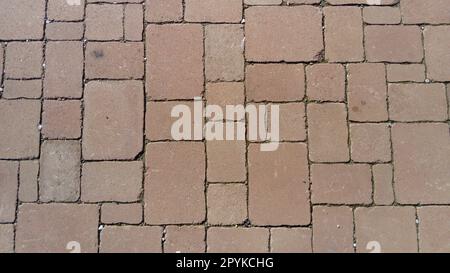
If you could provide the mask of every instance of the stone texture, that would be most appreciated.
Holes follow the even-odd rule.
[[[365,23],[372,24],[400,24],[401,20],[401,12],[399,8],[395,7],[365,7],[363,10],[363,18]]]
[[[259,253],[268,252],[269,232],[266,228],[236,228],[216,227],[208,228],[207,241],[207,252],[218,253]]]
[[[84,28],[83,23],[79,22],[54,22],[46,25],[46,37],[50,40],[81,40],[83,36]]]
[[[448,16],[450,12],[450,8],[449,3],[445,0],[402,0],[401,4],[403,23],[408,24],[450,24],[450,17]]]
[[[38,199],[38,184],[39,164],[39,160],[31,160],[27,161],[21,161],[20,164],[19,182],[20,180],[18,197],[21,202],[36,202]]]
[[[276,253],[308,253],[312,252],[311,242],[311,238],[312,234],[310,229],[304,228],[271,228],[271,252]]]
[[[16,216],[15,214],[16,210],[17,199],[18,181],[18,166],[19,166],[16,162],[6,161],[0,161],[0,175],[1,179],[0,181],[0,185],[2,189],[0,192],[0,223],[14,223]]]
[[[425,82],[425,66],[422,64],[391,64],[387,66],[387,78],[388,82]]]
[[[0,2],[0,10],[5,12],[1,12],[0,21],[1,28],[0,31],[0,39],[4,40],[15,39],[39,39],[43,37],[43,28],[45,12],[45,0],[38,0],[34,1],[24,0],[5,0]]]
[[[208,157],[207,160],[208,167],[207,172],[207,178],[208,182],[242,182],[246,180],[246,170],[245,166],[246,156],[245,158],[246,150],[246,145],[245,141],[240,141],[236,140],[232,141],[222,141],[219,140],[215,141],[207,141],[206,148]]]
[[[207,213],[208,223],[214,225],[226,225],[241,224],[247,219],[247,187],[243,184],[229,184],[231,185],[219,184],[215,185],[213,184],[208,186],[207,193]]]
[[[14,251],[14,226],[11,224],[0,224],[0,253],[13,253]]]
[[[2,94],[3,98],[12,99],[27,98],[36,99],[41,97],[42,93],[42,82],[39,78],[38,80],[4,80],[4,90]],[[1,64],[0,67],[1,69]]]
[[[142,25],[144,15],[143,10],[143,6],[140,4],[126,4],[124,12],[124,38],[128,41],[142,41],[143,31],[143,23]]]
[[[388,124],[373,124],[355,123],[350,125],[351,151],[351,156],[354,162],[387,162],[391,160],[390,130]]]
[[[108,226],[103,229],[100,236],[100,246],[99,251],[102,253],[154,253],[162,252],[161,242],[162,234],[162,228],[155,226]]]
[[[441,69],[444,67],[448,67],[450,64],[450,49],[446,46],[450,41],[450,26],[426,26],[424,32],[424,37],[425,59],[426,64],[427,68],[427,78],[437,81],[450,81],[450,71],[446,69]]]
[[[430,207],[420,207],[417,209],[417,213],[419,221],[419,246],[420,252],[431,253],[448,253],[450,249],[450,224],[448,220],[450,217],[450,208],[443,206],[432,206]]]
[[[377,164],[372,167],[373,178],[374,184],[374,200],[375,204],[380,205],[389,205],[393,204],[395,198],[393,190],[393,168],[391,164]]]
[[[67,0],[48,0],[48,8],[47,12],[50,20],[58,20],[69,21],[82,20],[84,15],[84,10],[85,0],[79,0],[80,5],[69,5]]]
[[[123,7],[120,5],[87,5],[86,10],[86,28],[85,37],[90,40],[118,40],[122,38],[124,33],[123,26]]]
[[[164,253],[175,253],[179,252],[184,253],[200,253],[205,252],[205,228],[202,226],[167,226],[165,230],[166,234],[165,236],[164,249]]]
[[[242,18],[242,0],[230,0],[226,1],[218,0],[185,0],[185,20],[189,22],[240,22]]]
[[[26,43],[22,42],[11,42],[6,46],[5,55],[5,77],[9,78],[22,79],[37,78],[41,77],[42,73],[43,53],[43,46],[42,42],[30,42]]]
[[[102,205],[101,210],[101,222],[107,224],[138,224],[142,222],[143,208],[141,204],[137,203],[125,204],[107,203]]]
[[[337,64],[316,64],[306,67],[307,89],[307,95],[309,100],[324,101],[330,101],[339,102],[344,101],[345,95],[345,70],[343,65]]]
[[[46,138],[63,139],[75,139],[81,137],[81,102],[77,100],[60,101],[48,100],[43,102],[42,124],[43,122],[42,133]]]
[[[146,0],[146,20],[150,22],[164,22],[181,21],[183,16],[183,0]]]

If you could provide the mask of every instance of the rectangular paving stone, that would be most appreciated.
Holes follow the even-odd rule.
[[[74,1],[60,0],[49,0],[48,3],[47,13],[50,20],[70,21],[83,20],[84,12],[85,0]],[[79,3],[79,5],[76,4]]]
[[[386,68],[387,74],[387,78],[388,82],[425,82],[425,65],[421,64],[389,64]]]
[[[39,187],[40,200],[44,202],[49,202],[53,201],[60,202],[74,202],[78,200],[80,195],[80,145],[79,141],[51,140],[53,141],[44,141],[41,148]]]
[[[450,7],[448,1],[444,0],[401,0],[401,6],[403,21],[404,24],[446,24],[450,23],[450,17],[448,16],[450,13]]]
[[[142,191],[142,183],[143,169],[142,162],[138,161],[132,162],[92,162],[84,163],[82,167],[81,192],[82,191],[81,200],[85,202],[133,202],[138,201]]]
[[[315,253],[354,253],[353,244],[353,230],[354,226],[353,221],[353,213],[351,207],[341,206],[337,207],[315,206],[313,209],[312,219],[313,217],[313,248]]]
[[[41,106],[40,101],[36,100],[0,100],[0,107],[0,129],[0,159],[17,159],[34,158],[39,155],[39,144],[40,140],[38,126],[39,125]]]
[[[21,202],[36,202],[38,199],[38,184],[39,164],[39,160],[31,160],[27,161],[20,161],[20,167],[19,182],[20,180],[18,197]]]
[[[364,207],[355,209],[355,226],[356,252],[368,252],[372,251],[371,242],[375,242],[379,244],[381,253],[392,253],[417,252],[417,239],[415,219],[415,209],[412,207],[375,207],[367,208]]]
[[[450,66],[450,49],[446,46],[450,41],[450,26],[426,26],[423,32],[424,34],[425,62],[427,67],[427,76],[430,80],[439,81],[450,81],[450,71],[442,68]]]
[[[167,226],[165,230],[164,253],[201,253],[205,252],[205,226]]]
[[[34,1],[24,0],[4,0],[0,2],[0,9],[2,11],[0,18],[0,38],[1,40],[28,39],[41,39],[43,35],[46,0],[38,0]]]
[[[132,41],[142,41],[143,29],[144,28],[143,23],[143,6],[140,4],[126,4],[124,12],[124,28],[125,40]]]
[[[87,5],[86,10],[86,14],[85,25],[86,23],[85,37],[89,40],[119,40],[123,38],[124,31],[123,27],[124,17],[124,9],[122,5]]]
[[[337,64],[315,64],[306,67],[307,91],[307,95],[309,100],[323,101],[330,101],[339,102],[344,101],[345,97],[345,70],[343,65]]]
[[[18,180],[18,168],[19,166],[17,162],[9,161],[0,161],[0,175],[1,179],[0,181],[0,185],[2,189],[0,192],[0,223],[13,223],[16,219],[15,213],[16,209],[17,200]]]
[[[158,253],[162,252],[161,244],[162,232],[162,228],[155,226],[107,226],[101,231],[100,240],[100,246],[99,251],[102,253]]]
[[[40,78],[42,75],[43,51],[43,42],[11,42],[6,46],[5,55],[5,77],[9,78],[18,79]]]
[[[421,253],[448,253],[450,249],[450,220],[450,207],[446,206],[429,206],[425,207],[421,207],[417,208],[417,212],[419,223],[419,248]]]
[[[0,253],[13,253],[14,251],[14,225],[10,224],[0,224]]]
[[[107,224],[138,224],[142,222],[143,210],[142,204],[138,203],[124,204],[110,203],[106,203],[101,206],[101,222]]]
[[[233,25],[224,25],[209,25],[205,27],[205,67],[206,79],[209,81],[236,81],[243,80],[244,76],[244,50],[243,41],[244,39],[243,26],[235,24]]]
[[[246,25],[245,29],[246,45],[246,56],[248,61],[315,61],[320,59],[324,48],[323,42],[322,25],[322,15],[319,8],[310,6],[280,7],[267,6],[265,7],[251,7],[245,10]]]
[[[401,17],[401,10],[397,7],[377,7],[374,6],[370,7],[364,7],[363,12],[363,18],[365,23],[372,24],[400,24],[402,18]]]
[[[250,144],[248,151],[249,191],[249,217],[252,224],[259,225],[306,225],[310,223],[310,218],[309,193],[308,189],[309,185],[308,173],[307,152],[306,145],[299,143],[281,143],[276,151],[270,152],[264,151],[260,151],[260,144]]]
[[[269,236],[269,230],[265,228],[245,228],[239,227],[235,228],[219,227],[212,227],[207,230],[207,252],[214,253],[261,253],[268,252]]]
[[[247,218],[247,186],[244,184],[209,184],[207,191],[207,214],[208,223],[214,225],[233,225],[242,224]]]
[[[351,151],[351,156],[354,162],[387,162],[391,160],[390,128],[387,124],[375,123],[377,124],[361,123],[354,123],[350,125]]]
[[[393,166],[390,164],[377,164],[372,166],[373,179],[374,183],[374,200],[375,204],[380,205],[392,205],[395,198],[393,188]]]
[[[46,138],[61,139],[75,139],[81,137],[81,102],[77,100],[58,101],[52,100],[45,100],[43,104],[42,121],[42,133]]]
[[[177,22],[182,20],[183,14],[183,0],[146,0],[145,4],[146,6],[146,12],[145,17],[147,22]]]
[[[97,251],[99,210],[97,205],[73,204],[24,204],[19,207],[18,218],[16,229],[16,252],[37,253],[69,253],[73,246],[79,245],[81,253],[96,253]]]
[[[318,204],[370,204],[372,201],[372,186],[370,166],[365,164],[313,164],[311,167],[311,176],[312,194],[311,198],[313,203]]]
[[[191,142],[185,142],[169,143],[151,143],[146,146],[146,161],[147,171],[145,179],[145,222],[149,224],[183,224],[200,223],[204,220],[206,215],[205,200],[205,152],[203,143]]]
[[[84,104],[83,141],[83,158],[93,160],[133,159],[143,150],[143,138],[144,96],[142,83],[138,81],[94,81],[88,83],[85,88]]]
[[[146,33],[147,70],[146,83],[148,95],[151,99],[191,99],[202,94],[204,82],[203,63],[203,30],[201,25],[191,24],[173,24],[169,25],[148,25]]]
[[[344,104],[333,103],[319,104],[309,103],[307,107],[309,146],[309,156],[312,161],[319,162],[344,162],[350,159],[348,143],[348,138],[349,134],[346,120],[347,116],[345,106]]]
[[[4,80],[4,89],[2,95],[3,98],[11,99],[24,98],[29,98],[36,99],[42,97],[42,82],[41,78],[36,80]]]
[[[233,140],[214,140],[206,142],[207,160],[208,167],[207,172],[207,178],[208,182],[242,182],[246,180],[246,175],[247,173],[245,164],[246,158],[246,145],[245,141]]]
[[[240,22],[242,19],[242,0],[230,0],[226,1],[218,0],[185,0],[185,20],[189,22]]]
[[[52,40],[81,40],[83,36],[84,27],[82,22],[54,22],[46,25],[46,35],[47,39]]]
[[[401,124],[397,123],[392,128],[393,160],[395,168],[394,177],[396,198],[398,203],[405,204],[448,204],[450,201],[450,187],[448,187],[448,179],[450,176],[450,146],[449,129],[447,124],[440,123]]]
[[[87,79],[141,79],[144,75],[144,47],[142,42],[129,42],[125,43],[119,42],[88,42],[86,48],[85,73]]]
[[[273,228],[270,230],[271,236],[271,253],[311,253],[312,251],[311,241],[312,233],[310,229],[306,228]]]
[[[47,98],[80,98],[82,95],[83,61],[83,46],[82,42],[75,41],[67,42],[61,42],[48,42],[46,46],[46,60],[44,86],[44,96]]]
[[[306,115],[306,108],[304,103],[286,103],[279,105],[279,136],[280,140],[285,141],[304,141],[306,138],[306,123],[305,119]],[[268,120],[268,129],[271,125],[271,120]],[[272,114],[270,107],[268,113]]]
[[[232,106],[240,105],[244,105],[245,99],[245,88],[244,83],[240,82],[219,82],[215,83],[210,83],[206,84],[205,98],[207,105],[216,105],[221,106],[222,110],[226,110],[226,105],[234,105]],[[240,118],[236,116],[229,119],[224,115],[223,120],[240,120]],[[218,117],[212,117],[211,120],[217,121],[222,120]]]

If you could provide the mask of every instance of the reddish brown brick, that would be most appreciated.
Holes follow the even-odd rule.
[[[351,156],[354,162],[387,162],[391,160],[390,130],[387,124],[366,124],[362,123],[360,124],[356,123],[350,125],[351,147]]]
[[[343,66],[339,64],[317,64],[306,67],[307,89],[307,93],[308,99],[312,100],[323,101],[344,101],[345,95],[345,70]]]
[[[450,222],[447,220],[450,219],[450,208],[442,206],[432,206],[428,207],[419,207],[417,211],[419,222],[419,246],[420,252],[437,253],[448,253],[450,250]]]
[[[388,82],[425,82],[425,66],[422,64],[388,64],[387,67],[387,78]]]
[[[183,14],[183,5],[182,0],[146,0],[146,20],[150,22],[164,22],[181,21]]]
[[[185,0],[185,20],[191,22],[240,22],[242,19],[242,0],[229,0],[225,2],[221,0]]]
[[[9,12],[2,12],[2,16],[0,16],[0,25],[2,26],[0,29],[0,39],[4,40],[19,39],[41,39],[43,36],[46,0],[40,0],[33,1],[25,0],[5,0],[0,2],[0,10]]]
[[[304,141],[306,138],[305,110],[305,103],[288,103],[286,104],[279,104],[279,128],[280,140],[285,141]],[[270,128],[270,119],[268,123],[268,128]],[[270,108],[268,113],[271,114]]]
[[[365,7],[363,10],[363,14],[364,22],[370,24],[400,24],[401,20],[401,12],[399,8],[395,7]]]
[[[85,0],[80,0],[80,5],[69,5],[67,0],[48,0],[48,8],[47,12],[50,20],[60,20],[69,21],[82,20],[84,15]],[[88,7],[90,6],[92,5],[88,5]]]
[[[122,38],[124,33],[123,26],[123,6],[119,5],[87,5],[86,10],[86,21],[85,19],[86,28],[85,37],[90,40],[118,40]]]
[[[260,144],[250,144],[248,153],[249,183],[249,217],[252,224],[261,225],[306,225],[310,223],[309,205],[307,152],[306,145],[298,143],[283,143],[279,145],[278,150],[271,152],[260,151]]]
[[[13,253],[14,251],[14,225],[10,224],[0,224],[0,253]]]
[[[50,40],[81,40],[83,36],[84,27],[82,22],[54,22],[46,25],[46,37]]]
[[[205,204],[205,163],[204,144],[195,142],[180,142],[176,143],[151,143],[146,146],[146,160],[147,172],[145,180],[145,222],[152,224],[182,224],[201,223],[205,218],[206,213]]]
[[[393,204],[394,200],[393,183],[393,168],[391,164],[376,164],[378,165],[373,165],[372,169],[374,184],[374,200],[375,204],[380,205],[389,205]]]
[[[11,99],[24,98],[31,98],[36,99],[41,97],[42,93],[42,80],[38,79],[39,80],[5,80],[3,94],[2,93],[3,98]]]
[[[126,4],[124,12],[124,32],[125,36],[124,38],[128,41],[142,41],[143,29],[144,28],[143,23],[143,6],[140,4]]]
[[[247,187],[243,184],[231,184],[227,185],[223,184],[213,184],[208,186],[207,193],[207,213],[208,223],[214,225],[225,225],[242,224],[247,218]]]
[[[164,246],[164,253],[174,253],[178,252],[185,253],[201,253],[205,252],[205,228],[202,226],[167,226],[165,230],[166,232]]]
[[[207,235],[207,245],[208,247],[207,252],[218,253],[259,253],[268,252],[269,238],[269,230],[264,228],[236,228],[216,227],[208,228]]]
[[[162,252],[161,242],[162,234],[162,228],[155,226],[108,226],[102,230],[100,238],[100,246],[99,251],[103,253],[157,253]]]
[[[448,16],[450,13],[450,8],[449,3],[445,0],[402,0],[401,4],[403,19],[403,23],[408,24],[450,24],[450,17]]]
[[[42,124],[43,122],[42,133],[46,138],[55,138],[60,139],[64,138],[68,139],[73,138],[79,138],[81,135],[81,103],[79,100],[57,101],[51,100],[47,100],[43,102]]]
[[[19,182],[20,180],[18,197],[21,202],[36,202],[38,199],[38,182],[39,164],[39,160],[31,160],[27,161],[20,161],[20,167]]]
[[[401,252],[417,252],[417,239],[415,219],[415,209],[412,207],[378,207],[364,208],[355,209],[355,228],[356,248],[357,252],[368,252],[372,251],[371,242],[375,242],[379,243],[380,251],[384,253]]]
[[[311,239],[312,233],[310,229],[304,228],[272,228],[270,232],[271,232],[271,252],[278,253],[308,253],[312,252],[311,243]]]
[[[16,229],[16,252],[44,252],[48,253],[59,252],[70,252],[71,242],[78,242],[82,253],[93,253],[97,252],[98,231],[98,208],[96,205],[74,204],[24,204],[19,207],[17,226]]]
[[[42,74],[43,54],[43,42],[11,42],[6,46],[5,55],[5,77],[10,78],[22,79],[23,78],[40,78]]]
[[[17,178],[19,165],[15,162],[9,161],[0,161],[0,169],[1,185],[2,189],[0,192],[0,223],[13,223],[15,220],[15,215],[17,200],[18,180]]]
[[[245,141],[222,141],[218,140],[216,141],[207,141],[207,147],[208,163],[207,176],[208,182],[242,182],[246,180],[245,158],[246,150],[246,145]]]
[[[102,205],[101,210],[101,222],[107,224],[138,224],[142,222],[143,210],[142,204],[138,203],[125,204],[107,203]]]
[[[218,105],[224,110],[226,109],[226,105],[244,105],[245,98],[244,91],[244,84],[240,82],[221,82],[217,83],[208,83],[206,86],[206,90],[205,94],[206,100],[207,105]],[[238,118],[236,117],[229,120],[235,120]],[[219,120],[213,117],[212,120]],[[223,119],[227,119],[226,115]]]
[[[427,68],[427,77],[432,80],[439,81],[450,81],[450,71],[442,68],[450,66],[450,49],[446,46],[450,41],[450,26],[426,26],[424,32],[425,61]]]

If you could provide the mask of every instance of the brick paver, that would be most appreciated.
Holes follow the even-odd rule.
[[[14,0],[1,0],[0,10],[0,252],[414,252],[450,252],[450,50],[450,6],[448,0],[382,0],[379,4],[366,0]],[[270,118],[277,112],[273,107],[256,120],[268,126],[252,139],[252,112],[232,117],[212,113],[210,108],[197,109],[201,105],[226,110],[226,105],[279,107],[279,141],[276,151],[262,151],[266,141],[263,135],[276,125]],[[193,130],[180,140],[172,135],[172,124],[186,120],[183,129],[190,125],[211,132],[223,125],[239,125],[245,138],[240,140],[214,140]],[[182,119],[172,114],[173,107],[184,105]],[[236,132],[224,132],[224,136],[236,136]]]

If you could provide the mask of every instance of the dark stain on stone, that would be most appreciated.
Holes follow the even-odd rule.
[[[365,106],[367,104],[366,101],[362,100],[361,103],[361,105]]]
[[[94,57],[98,59],[99,58],[100,58],[104,57],[104,53],[103,50],[94,50],[92,53]]]
[[[355,112],[359,112],[359,107],[355,106],[353,108],[352,106],[352,111]]]

